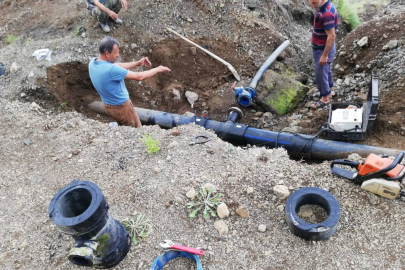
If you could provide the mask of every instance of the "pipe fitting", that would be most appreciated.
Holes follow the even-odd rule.
[[[249,87],[241,88],[243,87],[237,87],[233,89],[235,92],[235,97],[240,105],[244,107],[249,107],[251,104],[252,106],[253,101],[256,97],[256,93],[254,89]]]
[[[111,217],[108,213],[108,204],[104,196],[98,186],[91,182],[74,180],[73,182],[58,191],[51,201],[49,208],[49,216],[54,223],[65,233],[70,235],[75,239],[75,243],[69,253],[69,260],[74,264],[82,266],[93,266],[97,268],[109,268],[115,266],[125,257],[129,250],[131,242],[128,233],[121,223]]]

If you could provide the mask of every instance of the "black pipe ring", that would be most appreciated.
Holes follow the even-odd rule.
[[[340,205],[334,196],[330,193],[322,189],[314,187],[304,187],[293,193],[288,199],[286,203],[286,209],[287,223],[290,229],[295,235],[307,240],[315,241],[324,240],[328,238],[334,234],[337,228],[338,222],[340,218]],[[314,224],[308,223],[302,220],[298,217],[297,211],[299,211],[300,207],[308,204],[312,204],[320,206],[327,212],[328,218],[323,222]]]

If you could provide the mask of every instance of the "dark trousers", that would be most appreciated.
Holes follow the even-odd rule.
[[[104,23],[108,21],[109,15],[106,13],[101,11],[96,7],[90,11],[91,15],[94,17],[96,17],[99,22]],[[122,7],[121,1],[119,0],[107,0],[104,6],[118,14]]]
[[[336,52],[336,49],[334,44],[328,55],[328,60],[326,64],[322,65],[319,64],[319,61],[323,53],[323,50],[321,50],[313,49],[313,54],[315,65],[315,71],[316,83],[318,88],[320,92],[321,97],[329,95],[331,93],[331,89],[329,88],[333,87],[333,81],[331,69],[331,64],[335,56]]]

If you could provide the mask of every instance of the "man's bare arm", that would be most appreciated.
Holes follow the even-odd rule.
[[[102,4],[97,0],[94,0],[93,2],[96,7],[97,5],[97,7],[99,10],[104,12],[108,14],[111,18],[111,19],[116,20],[118,19],[118,15],[113,11],[109,9]]]
[[[326,64],[328,60],[328,55],[330,51],[334,44],[336,37],[335,28],[331,28],[331,29],[325,31],[327,35],[327,39],[326,43],[322,56],[320,57],[319,64],[322,65]]]
[[[151,62],[148,59],[148,57],[144,57],[139,60],[134,62],[122,63],[116,63],[114,64],[128,70],[132,68],[134,68],[140,66],[152,66]]]
[[[132,80],[141,81],[149,78],[159,73],[164,73],[172,71],[168,68],[163,66],[159,66],[159,67],[154,68],[147,71],[139,72],[135,72],[129,71],[125,77],[124,79],[127,80]]]

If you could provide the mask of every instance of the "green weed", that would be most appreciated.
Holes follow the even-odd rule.
[[[14,35],[8,35],[6,39],[6,42],[10,44],[15,42],[17,39],[18,38]]]
[[[148,134],[145,134],[142,138],[138,139],[146,146],[146,150],[150,155],[159,151],[160,149],[159,145],[159,141],[157,140],[152,136]]]
[[[149,219],[146,215],[140,213],[140,214],[137,215],[135,219],[131,218],[127,218],[121,221],[121,223],[128,232],[134,245],[137,245],[139,241],[138,240],[139,238],[144,239],[149,235],[152,230],[152,225]]]
[[[217,213],[216,212],[217,208],[220,203],[222,203],[223,194],[219,193],[214,194],[213,190],[213,186],[207,191],[205,187],[201,187],[198,194],[196,196],[196,200],[197,201],[188,203],[187,206],[190,210],[194,208],[190,214],[190,217],[195,218],[198,213],[201,210],[203,210],[203,217],[206,218],[210,218],[210,216],[215,217]]]
[[[65,101],[66,102],[62,102],[60,105],[61,110],[64,112],[67,110],[68,103]]]

